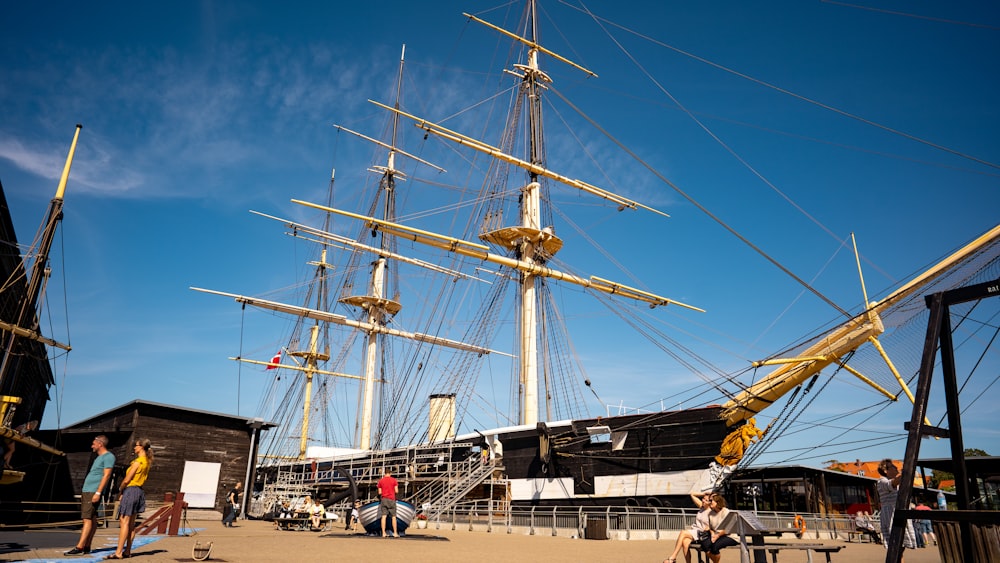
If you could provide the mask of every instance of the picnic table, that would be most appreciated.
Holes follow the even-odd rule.
[[[831,546],[820,544],[798,543],[765,543],[764,536],[780,536],[780,532],[771,531],[761,523],[754,513],[746,511],[731,510],[719,528],[735,533],[740,539],[737,546],[740,550],[741,563],[749,563],[752,557],[754,563],[767,563],[766,553],[771,553],[772,563],[777,563],[778,554],[783,550],[789,550],[806,551],[808,563],[813,563],[812,556],[813,552],[825,554],[826,563],[832,563],[831,554],[838,552],[845,546]],[[701,545],[695,542],[690,545],[697,553],[699,563],[703,563]],[[749,535],[750,542],[746,541]]]
[[[311,526],[311,518],[308,516],[293,516],[295,517],[275,518],[274,520],[279,530],[298,531],[308,531],[313,529]],[[327,517],[321,520],[322,525],[317,531],[327,531],[332,528],[332,523],[338,519]]]
[[[778,563],[778,554],[784,550],[806,551],[808,563],[813,563],[812,552],[824,554],[826,563],[832,563],[831,554],[839,552],[844,546],[832,546],[820,544],[799,544],[777,543],[770,544],[764,543],[765,544],[750,545],[742,544],[735,546],[747,552],[753,552],[756,560],[761,555],[766,563],[766,557],[765,552],[771,554],[771,559],[772,563]],[[692,543],[690,547],[697,552],[698,563],[705,563],[702,556],[703,551],[700,544],[696,543]],[[741,560],[743,560],[742,554],[741,552]]]

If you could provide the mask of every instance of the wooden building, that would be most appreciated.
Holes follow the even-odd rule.
[[[263,430],[273,428],[275,424],[258,419],[197,410],[140,400],[135,400],[91,417],[61,430],[61,440],[74,490],[78,493],[94,457],[89,447],[95,436],[104,434],[110,439],[109,448],[117,458],[112,491],[116,491],[133,456],[132,446],[138,439],[147,438],[151,441],[154,459],[149,477],[144,488],[148,500],[163,500],[165,494],[183,492],[191,508],[221,509],[227,491],[235,482],[252,483],[260,435]]]
[[[841,471],[796,465],[739,469],[727,484],[727,499],[740,509],[829,514],[853,514],[859,511],[875,512],[879,509],[878,496],[875,487],[878,478]],[[913,489],[914,501],[935,502],[938,490],[921,487]]]

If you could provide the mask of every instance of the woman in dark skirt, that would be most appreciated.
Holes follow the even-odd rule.
[[[147,439],[141,439],[136,441],[133,447],[136,457],[130,465],[122,482],[122,492],[119,503],[118,515],[120,522],[120,531],[116,552],[106,559],[123,559],[131,556],[131,548],[136,517],[145,511],[145,496],[141,487],[147,479],[152,459],[151,442]]]

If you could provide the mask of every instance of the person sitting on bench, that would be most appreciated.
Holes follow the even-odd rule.
[[[293,511],[288,500],[283,500],[280,508],[277,509],[274,522],[275,524],[275,529],[288,529],[289,527],[288,520],[293,517]]]
[[[309,514],[311,525],[310,529],[314,531],[323,529],[325,525],[324,521],[326,512],[325,507],[321,502],[319,498],[316,498],[313,505],[309,509]]]
[[[729,513],[725,499],[718,493],[711,495],[707,501],[709,508],[708,520],[709,526],[707,535],[702,531],[701,544],[702,551],[706,553],[709,560],[713,563],[719,563],[721,559],[720,550],[726,547],[738,545],[738,541],[730,535],[728,531],[720,527]]]
[[[673,553],[663,563],[675,563],[678,555],[683,553],[686,563],[690,563],[691,559],[689,547],[692,542],[698,541],[702,531],[708,531],[708,517],[710,509],[708,500],[713,493],[711,492],[704,492],[700,493],[691,493],[691,497],[694,503],[699,509],[694,522],[690,529],[681,530],[678,535]]]
[[[873,522],[866,512],[858,511],[855,517],[855,523],[856,531],[862,534],[868,534],[875,543],[881,544],[881,538]]]

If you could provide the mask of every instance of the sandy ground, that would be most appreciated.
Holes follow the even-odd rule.
[[[655,540],[591,540],[539,535],[535,536],[450,529],[412,529],[402,538],[369,537],[343,530],[341,525],[328,532],[278,531],[271,522],[242,520],[233,528],[226,528],[217,520],[188,521],[193,531],[187,536],[141,536],[133,550],[133,559],[140,563],[192,561],[194,545],[213,544],[208,561],[249,563],[289,561],[299,563],[335,561],[424,562],[460,561],[490,562],[533,561],[558,562],[661,562],[674,548],[674,538]],[[68,557],[61,554],[74,545],[79,532],[64,529],[23,532],[0,532],[0,561],[60,561],[97,562],[113,553],[118,529],[113,526],[98,530],[94,543],[95,551],[89,556]],[[881,545],[828,540],[808,540],[808,543],[845,546],[840,552],[832,554],[833,563],[882,563],[886,553]],[[906,551],[905,563],[937,563],[941,561],[936,547]],[[781,551],[776,559],[780,563],[804,563],[809,560],[803,551]],[[740,561],[737,549],[723,550],[723,562],[732,563]],[[813,554],[816,563],[825,561],[823,554]]]

